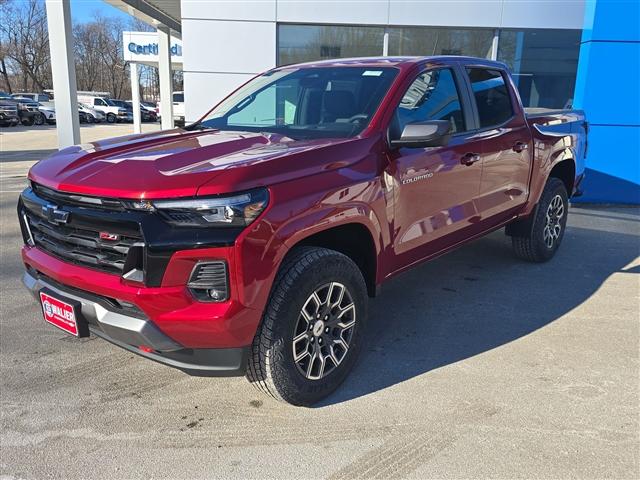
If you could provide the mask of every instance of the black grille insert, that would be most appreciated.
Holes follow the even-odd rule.
[[[70,225],[60,225],[50,223],[46,220],[27,211],[26,215],[31,233],[36,246],[63,260],[91,267],[111,273],[122,274],[130,248],[142,247],[142,239],[138,237],[118,235],[116,240],[107,240],[100,239],[100,231],[77,227]]]

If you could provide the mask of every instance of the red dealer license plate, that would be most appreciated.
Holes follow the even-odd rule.
[[[44,292],[40,292],[40,297],[42,305],[44,317],[46,321],[67,332],[75,336],[79,336],[79,330],[75,312],[73,305],[52,296]]]

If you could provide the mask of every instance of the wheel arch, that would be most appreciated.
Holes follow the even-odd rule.
[[[567,191],[569,199],[572,195],[575,182],[576,164],[572,155],[565,154],[561,159],[554,164],[549,173],[548,178],[557,178],[563,182]]]
[[[369,296],[373,297],[376,293],[377,263],[377,250],[373,235],[368,227],[359,222],[350,222],[327,228],[297,240],[288,250],[287,255],[297,247],[308,246],[325,248],[337,251],[349,257],[359,268],[364,278]]]

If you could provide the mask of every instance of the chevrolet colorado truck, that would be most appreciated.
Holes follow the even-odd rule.
[[[311,405],[335,390],[352,368],[365,338],[368,298],[378,294],[382,284],[403,271],[504,226],[517,256],[532,263],[551,260],[563,240],[569,205],[568,198],[579,193],[587,147],[587,125],[582,111],[525,111],[505,64],[465,57],[379,58],[326,61],[276,68],[258,76],[236,90],[195,123],[182,128],[112,139],[65,148],[33,166],[17,207],[23,235],[24,283],[41,305],[45,320],[75,336],[94,334],[139,355],[196,375],[244,375],[266,394],[295,405]]]

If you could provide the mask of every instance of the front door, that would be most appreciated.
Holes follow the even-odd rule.
[[[408,89],[396,111],[390,130],[390,138],[398,138],[407,123],[432,120],[450,120],[453,135],[447,146],[420,148],[399,148],[391,151],[389,173],[394,184],[393,246],[396,260],[395,270],[409,265],[462,240],[461,231],[479,221],[479,213],[475,203],[479,192],[481,176],[481,140],[472,132],[467,131],[467,117],[459,92],[456,72],[449,68],[438,68],[420,73]]]

